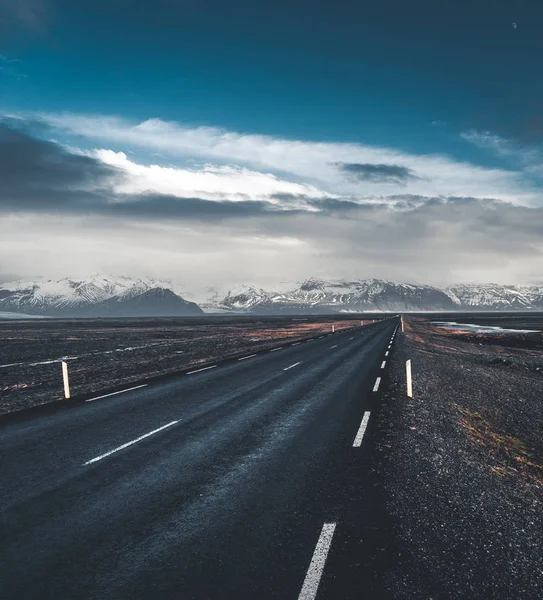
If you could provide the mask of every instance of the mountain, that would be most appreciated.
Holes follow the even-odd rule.
[[[393,282],[375,279],[351,281],[310,279],[300,283],[287,285],[281,290],[267,290],[252,286],[240,286],[231,290],[220,300],[213,304],[217,310],[235,312],[249,312],[257,314],[286,313],[318,313],[378,311],[388,312],[411,311],[512,310],[543,310],[543,286],[518,286],[493,284],[475,285],[458,285],[443,289],[432,286]],[[203,301],[207,307],[213,303]]]
[[[0,312],[32,315],[74,317],[167,316],[188,316],[209,313],[244,314],[312,314],[370,312],[485,310],[543,310],[543,286],[518,286],[490,284],[480,285],[456,285],[445,289],[429,286],[373,279],[363,280],[335,280],[311,279],[296,283],[284,283],[273,290],[244,285],[229,288],[206,287],[191,291],[169,281],[95,275],[85,279],[73,279],[22,281],[0,285]]]
[[[543,309],[543,286],[520,286],[489,284],[483,285],[460,285],[449,287],[445,291],[456,304],[464,308],[488,309],[495,310],[530,310]]]
[[[95,275],[83,280],[65,278],[58,280],[19,281],[0,285],[0,311],[62,317],[100,317],[123,316],[139,317],[146,316],[190,316],[204,314],[198,305],[183,298],[170,289],[171,284],[151,279],[133,279],[125,277],[116,278]]]
[[[426,310],[455,310],[457,306],[452,298],[443,291],[430,286],[396,283],[374,279],[357,281],[328,281],[316,279],[309,279],[286,291],[270,291],[248,286],[235,289],[229,292],[220,303],[218,307],[236,311],[243,311],[261,314],[272,313],[320,313],[378,311]]]

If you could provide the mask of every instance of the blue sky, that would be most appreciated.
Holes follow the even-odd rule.
[[[400,210],[428,212],[431,202],[454,203],[454,198],[469,198],[474,202],[497,202],[538,211],[542,203],[543,78],[541,74],[543,6],[538,0],[452,2],[384,0],[378,2],[265,2],[190,0],[114,0],[86,3],[57,0],[0,0],[0,112],[23,125],[28,138],[55,143],[65,151],[82,153],[123,173],[125,180],[110,187],[115,194],[156,194],[218,202],[255,201],[313,214],[322,209],[322,199],[381,207],[390,227]],[[503,268],[503,252],[485,232],[480,255],[493,258],[477,270],[453,264],[445,275],[419,267],[432,248],[432,234],[415,255],[419,265],[406,275],[419,280],[482,280],[499,276],[530,281],[538,279],[539,238],[521,244],[531,256],[530,268]],[[338,242],[322,275],[361,276],[387,272],[392,278],[403,274],[379,248],[364,248],[363,257],[355,266],[337,251]],[[296,216],[276,229],[266,220],[228,234],[233,238],[261,234],[311,245],[310,232],[296,230]],[[286,269],[285,277],[313,276],[323,263],[312,265],[309,248],[298,269]],[[215,224],[189,224],[201,247],[218,233]],[[275,249],[265,249],[265,260],[277,279],[284,271],[284,262]],[[498,209],[494,206],[485,222],[487,226]],[[249,261],[242,277],[253,276]],[[397,206],[400,194],[410,207]],[[183,259],[191,249],[182,248]]]
[[[456,132],[469,129],[490,130],[500,135],[532,141],[531,135],[543,135],[543,121],[538,132],[531,133],[532,124],[542,120],[543,78],[538,76],[543,48],[541,32],[543,4],[534,2],[449,2],[385,0],[378,2],[326,2],[176,1],[136,2],[127,0],[89,2],[44,2],[38,30],[12,26],[2,37],[2,54],[22,60],[21,71],[29,76],[4,94],[5,107],[116,114],[122,106],[124,116],[142,119],[152,117],[219,126],[234,130],[291,137],[388,144],[424,152],[447,151],[460,155],[471,150],[454,141]],[[434,121],[447,122],[447,127],[431,127]]]

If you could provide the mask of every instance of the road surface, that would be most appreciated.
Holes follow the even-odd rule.
[[[365,485],[372,454],[372,413],[384,385],[398,319],[389,320],[245,357],[240,360],[90,402],[54,414],[33,416],[0,427],[0,596],[4,599],[224,599],[333,599],[375,597],[380,587],[371,567],[387,535],[379,529],[378,500]]]

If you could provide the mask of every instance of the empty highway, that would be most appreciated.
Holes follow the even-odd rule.
[[[87,402],[53,414],[37,415],[0,425],[0,538],[0,595],[4,600],[33,598],[63,600],[88,599],[334,599],[370,597],[378,592],[379,582],[373,579],[371,565],[382,541],[374,510],[378,502],[365,486],[366,474],[371,469],[373,413],[387,379],[387,362],[392,358],[398,319],[390,320],[281,347],[224,364],[210,365],[173,379]]]

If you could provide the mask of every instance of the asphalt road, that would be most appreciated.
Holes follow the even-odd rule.
[[[389,345],[399,320],[394,318],[366,327],[338,333],[265,353],[81,405],[55,414],[37,416],[4,425],[0,431],[0,598],[7,599],[220,599],[341,599],[379,596],[380,585],[373,568],[388,534],[381,530],[379,499],[365,485],[372,454],[372,414],[386,380]]]

